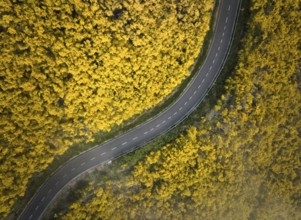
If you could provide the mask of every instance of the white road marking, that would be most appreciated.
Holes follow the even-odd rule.
[[[218,52],[220,49],[220,45],[218,48]]]
[[[187,102],[185,102],[184,105],[187,105]]]
[[[169,121],[171,118],[171,116],[169,116],[168,119]]]
[[[193,94],[194,94],[195,96],[196,92],[195,90]]]
[[[127,143],[128,142],[124,142],[123,144],[122,142],[122,145],[126,145]]]
[[[106,152],[104,152],[100,155],[102,156],[106,154]]]
[[[139,139],[138,138],[138,137],[134,137],[133,140]],[[49,192],[47,193],[49,193],[53,190],[51,189],[47,191]],[[40,207],[38,206],[36,206],[35,209],[36,210]],[[229,11],[231,7],[229,4],[228,11]],[[123,145],[127,144],[127,142],[125,142],[121,145]],[[30,219],[34,216],[32,215],[28,218]],[[105,152],[100,155],[104,155],[107,153]],[[96,158],[94,157],[89,160],[93,160]],[[76,169],[74,168],[73,167],[71,171],[73,171]],[[228,20],[228,16],[226,19],[226,24]],[[223,39],[221,39],[220,43],[222,43]],[[111,149],[113,150],[117,148],[115,147],[113,148]],[[44,197],[43,196],[42,201],[46,198]],[[175,115],[178,113],[176,112],[173,114]],[[187,103],[186,101],[184,105],[188,104]],[[224,29],[226,29],[226,26],[224,26]],[[161,125],[157,125],[158,128]],[[86,162],[82,163],[82,165],[86,164],[84,163]],[[204,78],[202,81],[203,84],[204,80]],[[59,182],[56,182],[56,186],[58,183]],[[197,87],[200,88],[200,85]],[[192,96],[189,99],[189,101],[192,97]],[[213,64],[215,61],[214,59]],[[206,77],[208,74],[207,72]],[[169,119],[172,117],[167,118]],[[181,106],[180,110],[182,108]],[[224,37],[224,32],[223,35]],[[210,68],[212,68],[211,66]],[[165,121],[164,122],[165,124]]]
[[[223,41],[223,39],[221,39],[220,43],[224,42]]]
[[[176,115],[178,113],[176,112],[172,115]]]
[[[206,78],[208,75],[208,71],[206,74]]]
[[[215,56],[216,58],[218,54],[216,52]]]
[[[81,166],[85,165],[85,162],[84,162],[80,164],[82,165]]]
[[[34,215],[30,215],[29,219],[31,219],[33,216]]]
[[[201,85],[199,85],[198,88],[199,90],[201,87]]]
[[[144,135],[148,134],[148,131],[147,131],[143,133],[145,134]]]
[[[162,123],[162,124],[166,123],[165,119]]]
[[[226,30],[226,24],[224,27],[224,30]]]
[[[205,79],[204,80],[203,78],[202,83],[204,83]]]
[[[180,112],[182,109],[182,107],[180,107],[179,110]]]
[[[115,147],[111,149],[112,151],[118,148],[116,147]]]
[[[223,31],[222,36],[224,36],[224,32]]]
[[[154,129],[155,128],[151,128],[150,131],[153,131]]]
[[[214,64],[215,62],[215,58],[212,63]]]
[[[44,197],[41,199],[42,203],[45,199],[45,197]]]
[[[192,96],[190,96],[189,99],[190,101],[192,98]]]
[[[160,127],[160,124],[159,124],[155,126],[158,127],[156,128]]]

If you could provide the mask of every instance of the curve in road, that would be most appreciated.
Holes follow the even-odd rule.
[[[25,220],[32,220],[39,219],[52,201],[69,182],[84,172],[101,164],[105,163],[138,147],[146,143],[155,137],[167,131],[184,119],[198,106],[209,90],[219,74],[222,68],[227,56],[235,26],[240,4],[240,0],[221,0],[218,7],[218,12],[213,39],[210,46],[206,59],[201,67],[181,95],[173,104],[153,118],[136,127],[124,134],[101,145],[96,146],[92,149],[83,153],[76,157],[70,160],[53,174],[41,187],[27,205],[21,214],[18,219]]]

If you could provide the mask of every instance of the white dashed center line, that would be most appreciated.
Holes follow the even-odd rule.
[[[39,206],[36,206],[35,208],[36,212],[39,208]],[[228,6],[228,11],[230,11],[231,7],[231,5]],[[84,162],[80,164],[83,166],[87,163],[86,162]],[[115,147],[111,149],[112,151],[117,149],[117,147]],[[93,158],[89,159],[92,161],[96,159],[94,156]],[[48,192],[48,194],[51,193],[52,189],[49,189]],[[45,199],[45,196],[41,199],[42,203]],[[131,140],[135,140],[139,138],[138,137],[135,137]],[[228,22],[228,18],[227,16],[225,21],[226,23]],[[121,144],[126,146],[127,142],[125,142]],[[106,152],[104,152],[100,155],[102,156],[106,154]],[[32,219],[33,215],[32,213],[29,218],[30,219]],[[59,181],[58,181],[54,184],[57,185],[59,184]],[[223,39],[220,40],[220,44],[224,41],[223,40]],[[191,100],[193,95],[189,97],[189,100]],[[160,124],[159,124],[155,126],[158,127],[156,128],[160,127]],[[165,119],[162,123],[162,124],[166,123]],[[72,168],[71,171],[74,171],[75,169],[76,168]],[[182,107],[180,107],[179,110],[180,112],[182,109]],[[153,128],[152,127],[150,131],[152,131],[155,129]],[[143,133],[146,134],[148,134],[148,131],[147,131]],[[66,174],[62,177],[65,178],[67,176]],[[226,35],[225,34],[223,31],[222,36]],[[215,56],[216,58],[218,54],[216,52]],[[202,87],[199,84],[198,89]],[[177,113],[176,111],[173,115],[175,116]],[[215,58],[212,63],[214,64],[215,62]],[[224,30],[226,30],[226,26],[224,26]],[[220,50],[220,46],[218,47],[218,51]],[[208,71],[206,74],[206,78],[208,75]],[[202,83],[204,83],[205,79],[204,80],[203,78]],[[171,116],[169,116],[168,119],[171,119]],[[210,66],[210,71],[212,68],[212,66]],[[194,91],[194,96],[196,93],[196,91]],[[186,101],[184,105],[187,105],[187,103]]]
[[[224,36],[224,32],[223,31],[222,36]]]
[[[172,115],[176,115],[178,113],[176,112]]]
[[[224,27],[224,30],[226,30],[226,24]]]
[[[212,69],[212,66],[210,66],[209,71]]]
[[[220,45],[218,48],[218,52],[220,49]]]

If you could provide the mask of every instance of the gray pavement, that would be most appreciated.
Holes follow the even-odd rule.
[[[40,218],[50,203],[69,182],[84,172],[100,164],[105,163],[117,157],[145,144],[152,139],[165,132],[181,121],[195,109],[205,96],[219,74],[227,56],[240,4],[240,0],[220,0],[214,35],[207,57],[205,61],[187,87],[178,99],[173,104],[153,118],[136,127],[124,134],[101,145],[97,146],[90,150],[70,160],[50,177],[48,179],[33,197],[21,214],[18,219],[25,220],[34,220]]]

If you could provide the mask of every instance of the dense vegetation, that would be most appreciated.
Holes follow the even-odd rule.
[[[189,69],[198,55],[208,28],[214,0],[148,1],[124,1],[44,0],[40,1],[2,0],[0,4],[0,46],[1,50],[0,69],[0,217],[5,216],[19,196],[23,196],[29,179],[34,173],[45,169],[55,156],[64,152],[72,143],[91,140],[92,135],[99,131],[109,131],[111,127],[159,103],[189,74]]]
[[[301,219],[301,141],[300,136],[301,128],[300,111],[301,107],[300,42],[301,23],[300,4],[296,1],[260,1],[252,0],[250,8],[250,16],[234,74],[226,83],[226,92],[212,111],[202,118],[198,126],[192,126],[172,143],[149,155],[129,172],[126,164],[110,179],[103,181],[101,173],[98,181],[93,181],[81,194],[81,198],[72,204],[67,211],[57,214],[57,218],[66,219],[193,219],[197,216],[201,219]]]

